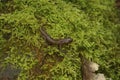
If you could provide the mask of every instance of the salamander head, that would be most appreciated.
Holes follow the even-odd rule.
[[[64,39],[63,39],[60,41],[62,45],[63,44],[68,44],[72,42],[74,40],[71,38],[66,38]]]

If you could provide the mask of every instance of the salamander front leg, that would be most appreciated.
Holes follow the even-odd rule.
[[[62,46],[63,45],[58,45],[58,49],[61,50]]]

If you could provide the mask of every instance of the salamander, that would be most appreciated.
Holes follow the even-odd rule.
[[[61,46],[64,44],[68,44],[72,42],[74,40],[72,38],[68,38],[60,39],[54,39],[49,35],[48,34],[45,30],[44,26],[43,28],[42,26],[40,30],[41,34],[48,44],[51,44]]]

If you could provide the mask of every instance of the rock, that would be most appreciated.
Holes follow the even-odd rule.
[[[105,76],[104,75],[104,74],[99,73],[94,76],[94,80],[106,80]]]
[[[17,77],[20,72],[20,69],[16,69],[9,65],[4,68],[6,69],[0,69],[0,80],[8,80],[6,79],[11,80],[17,80],[15,78]]]

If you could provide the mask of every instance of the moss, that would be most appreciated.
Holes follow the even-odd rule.
[[[101,67],[100,72],[105,73],[105,76],[112,78],[114,80],[118,80],[118,76],[120,75],[119,66],[120,62],[116,56],[120,50],[119,41],[119,29],[120,25],[119,22],[118,13],[119,11],[114,7],[115,3],[113,0],[91,0],[87,1],[83,0],[74,0],[76,1],[68,0],[23,0],[25,1],[17,0],[10,0],[6,2],[0,2],[0,30],[0,64],[4,66],[11,63],[14,67],[22,69],[18,77],[18,80],[27,80],[29,77],[29,80],[49,79],[58,80],[81,80],[81,74],[80,67],[81,63],[78,54],[81,53],[88,59],[98,63]],[[45,24],[47,24],[46,29],[47,33],[56,39],[70,37],[74,40],[71,44],[63,46],[60,51],[57,46],[51,46],[46,44],[39,31],[40,27]],[[48,57],[43,60],[44,55]],[[44,62],[40,65],[42,61]]]

